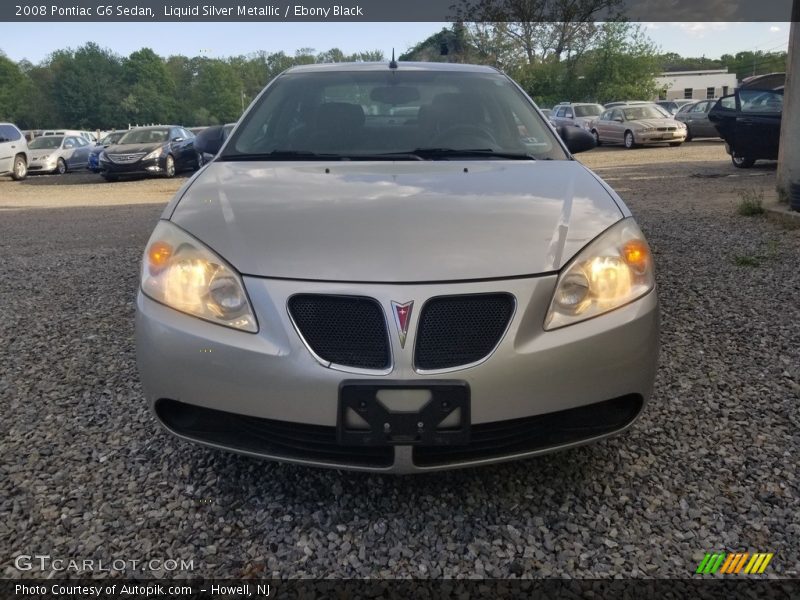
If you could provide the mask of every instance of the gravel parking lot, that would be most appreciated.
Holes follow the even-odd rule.
[[[548,577],[688,577],[706,551],[774,551],[767,576],[800,576],[800,302],[800,231],[784,230],[762,217],[741,217],[735,212],[742,190],[773,192],[776,166],[766,163],[750,170],[734,170],[719,142],[699,141],[676,148],[600,148],[579,157],[618,190],[637,217],[655,252],[663,311],[662,358],[654,398],[637,424],[625,435],[595,445],[524,462],[442,474],[407,477],[363,475],[274,464],[205,449],[176,440],[161,430],[145,406],[135,366],[133,318],[139,256],[161,209],[183,180],[150,180],[108,184],[95,175],[37,176],[20,183],[0,179],[0,414],[0,576],[41,578],[42,572],[15,570],[12,559],[19,554],[48,554],[52,557],[139,560],[172,558],[194,561],[193,571],[155,572],[155,576]]]

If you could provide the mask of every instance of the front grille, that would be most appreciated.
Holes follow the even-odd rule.
[[[488,356],[498,344],[507,328],[514,311],[515,301],[511,294],[497,293],[438,297],[430,299],[422,308],[416,337],[415,366],[421,370],[434,370],[450,368],[478,362]]]
[[[377,301],[367,297],[305,294],[291,296],[288,302],[289,312],[300,334],[314,353],[323,360],[337,365],[382,371],[390,366],[390,353],[387,327],[383,311]]]
[[[119,154],[107,154],[108,158],[113,162],[119,164],[128,164],[136,162],[140,160],[147,153],[141,152],[143,153]]]
[[[278,458],[286,458],[351,466],[378,467],[388,467],[393,463],[394,451],[392,447],[343,446],[338,444],[336,427],[301,424],[241,415],[192,405],[169,399],[159,399],[155,405],[156,414],[166,426],[177,433],[192,439],[225,447]]]
[[[419,466],[434,466],[496,458],[535,451],[589,439],[621,430],[632,422],[642,409],[643,401],[640,395],[632,394],[589,405],[532,417],[474,425],[470,428],[470,444],[462,446],[416,446],[413,450],[413,462]]]
[[[675,131],[678,129],[675,127],[661,127],[657,128],[657,131],[663,132],[666,131]]]

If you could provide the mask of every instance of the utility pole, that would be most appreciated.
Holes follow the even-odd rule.
[[[780,198],[789,198],[790,208],[795,211],[800,211],[800,0],[794,0],[792,12],[787,64],[787,74],[784,93],[784,101],[782,115],[777,181],[777,187]]]

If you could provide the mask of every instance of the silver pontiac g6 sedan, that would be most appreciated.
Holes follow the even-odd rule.
[[[179,438],[259,457],[318,466],[376,471],[420,472],[518,459],[593,441],[625,430],[638,417],[651,393],[657,364],[659,318],[651,250],[626,206],[608,185],[571,156],[594,145],[589,133],[570,126],[560,139],[528,96],[509,77],[487,66],[395,63],[316,65],[292,68],[270,82],[225,140],[221,128],[208,128],[196,138],[197,151],[217,155],[176,194],[157,224],[143,255],[137,318],[137,357],[146,395],[158,420]]]

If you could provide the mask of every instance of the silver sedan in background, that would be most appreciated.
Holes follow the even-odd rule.
[[[518,85],[494,68],[456,64],[391,62],[314,65],[292,68],[270,82],[226,140],[223,127],[209,127],[196,137],[197,150],[215,155],[177,194],[164,211],[144,251],[136,321],[137,355],[145,395],[160,423],[180,438],[257,457],[326,467],[395,472],[420,472],[524,458],[593,441],[624,431],[638,417],[651,394],[657,365],[659,317],[651,250],[627,207],[612,189],[571,155],[595,146],[590,133],[574,127],[561,127],[562,141]]]
[[[92,146],[83,136],[59,135],[46,135],[36,138],[28,144],[30,158],[29,159],[28,172],[52,173],[63,174],[72,169],[86,169]]]
[[[626,148],[631,149],[644,144],[667,143],[671,146],[680,146],[686,139],[687,132],[686,125],[666,115],[664,109],[652,104],[642,104],[638,105],[625,105],[613,107],[602,113],[591,125],[591,131],[595,138],[598,145],[605,144],[623,144]]]

